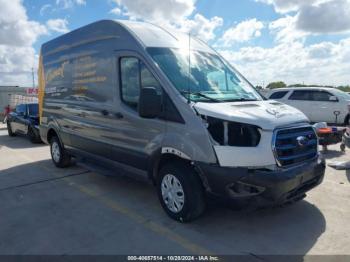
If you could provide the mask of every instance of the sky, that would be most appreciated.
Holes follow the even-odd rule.
[[[40,47],[43,43],[72,30],[101,19],[128,19],[152,22],[164,27],[179,30],[199,37],[217,50],[255,85],[265,86],[272,81],[283,81],[289,84],[297,83],[327,85],[350,85],[350,0],[49,0],[0,0],[0,85],[9,85],[32,86],[32,70],[35,70],[35,84],[37,80],[36,74]]]

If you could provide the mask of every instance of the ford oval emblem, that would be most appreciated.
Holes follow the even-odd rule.
[[[281,106],[280,108],[272,107],[273,108],[268,108],[267,107],[266,112],[276,117],[277,118],[279,118],[285,115],[283,112],[280,111],[284,109]]]
[[[277,116],[279,113],[277,108],[269,108],[265,110],[267,111],[267,112],[272,115]]]
[[[300,136],[296,138],[296,140],[299,146],[302,147],[306,146],[308,144],[308,140],[307,137],[303,136]]]

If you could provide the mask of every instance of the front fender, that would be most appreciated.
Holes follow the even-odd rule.
[[[172,153],[178,156],[188,160],[195,161],[199,161],[207,163],[217,163],[217,159],[207,131],[207,130],[203,128],[189,129],[184,125],[178,125],[174,124],[169,126],[163,140],[162,147],[164,149],[174,149],[174,152],[170,151],[165,153]]]

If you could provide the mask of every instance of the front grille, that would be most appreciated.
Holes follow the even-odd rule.
[[[318,153],[318,142],[316,134],[314,130],[311,126],[298,127],[286,129],[282,129],[275,131],[275,135],[274,148],[277,161],[280,166],[287,166],[297,164],[316,157]],[[302,143],[299,142],[302,141]]]

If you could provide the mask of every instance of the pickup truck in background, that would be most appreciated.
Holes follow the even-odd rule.
[[[41,142],[38,125],[39,123],[38,104],[21,104],[17,105],[15,111],[9,113],[6,121],[7,125],[8,135],[10,136],[14,136],[18,134],[27,136],[31,142],[36,143]]]

